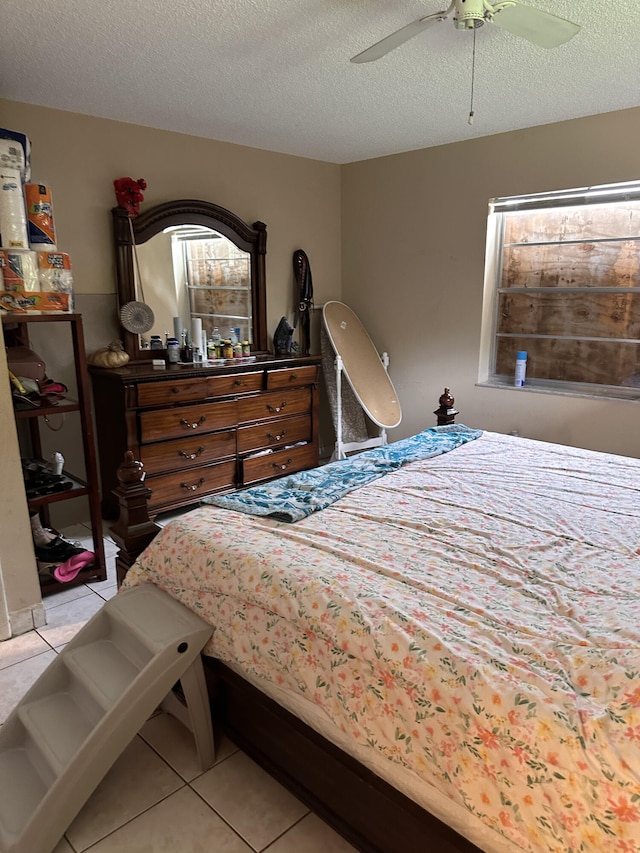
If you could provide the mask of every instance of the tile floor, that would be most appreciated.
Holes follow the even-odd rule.
[[[263,853],[356,853],[353,847],[225,738],[217,746],[217,761],[212,768],[202,774],[190,733],[172,717],[161,712],[151,717],[108,773],[66,832],[53,853],[117,853]],[[0,724],[57,653],[116,590],[115,569],[116,545],[105,537],[108,580],[70,588],[45,598],[47,626],[0,643]],[[62,531],[68,538],[79,539],[91,549],[90,528],[80,525]]]

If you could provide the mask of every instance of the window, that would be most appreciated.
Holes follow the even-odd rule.
[[[480,379],[494,385],[513,384],[517,351],[527,351],[526,386],[547,390],[640,399],[640,183],[635,182],[521,197],[492,199],[489,206],[483,328],[483,360]]]
[[[253,324],[250,255],[234,244],[230,239],[208,228],[196,226],[183,226],[178,229],[172,229],[172,247],[176,280],[185,283],[188,296],[188,317],[201,319],[203,329],[210,338],[216,328],[224,339],[233,328],[240,341],[253,342]]]
[[[212,232],[203,237],[183,240],[186,274],[192,317],[201,317],[203,327],[210,335],[217,326],[225,339],[230,329],[235,329],[239,341],[252,341],[250,256],[223,235]]]

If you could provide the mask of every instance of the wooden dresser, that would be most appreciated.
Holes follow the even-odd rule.
[[[150,364],[141,362],[110,370],[91,367],[101,483],[103,517],[116,518],[119,504],[112,493],[118,484],[116,472],[128,449],[145,465],[147,486],[152,492],[148,506],[152,515],[191,504],[212,493],[232,490],[318,465],[318,388],[321,360],[319,356],[258,356],[254,362],[218,367],[189,367],[169,364],[165,369],[154,369]]]

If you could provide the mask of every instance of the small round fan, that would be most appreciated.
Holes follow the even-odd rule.
[[[146,303],[138,301],[131,301],[122,306],[120,313],[120,321],[126,331],[136,334],[143,334],[149,331],[153,326],[155,318],[152,310]]]

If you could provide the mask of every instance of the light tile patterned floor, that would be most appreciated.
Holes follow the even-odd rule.
[[[174,718],[162,712],[152,717],[121,755],[66,832],[53,853],[204,853],[355,853],[355,849],[229,741],[218,742],[216,764],[204,773],[200,770],[193,741],[189,732]],[[48,625],[38,630],[0,643],[0,724],[59,651],[116,590],[115,571],[116,545],[105,537],[108,580],[66,589],[44,599]],[[84,540],[85,547],[92,548],[90,530],[81,524],[62,531],[69,538]]]

